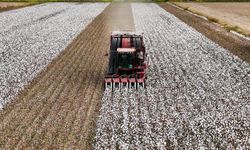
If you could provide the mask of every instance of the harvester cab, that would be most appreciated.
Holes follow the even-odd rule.
[[[146,73],[146,68],[147,68],[145,48],[143,41],[143,38],[142,34],[140,34],[133,32],[127,32],[115,31],[117,32],[112,32],[111,39],[109,58],[109,64],[107,73],[104,80],[105,88],[109,87],[113,89],[115,88],[128,87],[128,88],[132,87],[137,88],[141,87],[145,87]]]

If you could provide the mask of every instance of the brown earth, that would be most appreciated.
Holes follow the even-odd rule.
[[[36,4],[35,3],[21,2],[0,2],[0,12],[10,10],[24,7],[32,5]]]
[[[91,149],[94,135],[96,122],[99,111],[103,89],[103,78],[108,59],[105,55],[109,50],[110,34],[112,30],[134,30],[132,11],[129,3],[116,3],[110,5],[98,16],[94,20],[53,62],[49,65],[47,69],[38,76],[13,102],[6,106],[4,110],[0,112],[0,149],[42,149]]]
[[[18,6],[25,5],[28,3],[24,3],[20,2],[22,3],[12,2],[0,2],[0,8],[9,7],[14,6]]]
[[[227,3],[229,2],[223,3],[224,2],[206,3],[198,3],[191,2],[187,3],[174,3],[184,8],[188,8],[190,11],[198,13],[211,18],[215,18],[222,24],[229,26],[236,26],[240,27],[243,31],[242,32],[250,36],[250,4],[249,2]]]
[[[249,40],[246,39],[236,35],[217,25],[199,17],[186,12],[185,10],[179,9],[167,3],[160,3],[159,5],[164,9],[170,13],[174,15],[187,24],[196,29],[196,30],[204,35],[213,41],[226,49],[230,50],[229,51],[243,60],[249,63],[250,63],[250,44]]]

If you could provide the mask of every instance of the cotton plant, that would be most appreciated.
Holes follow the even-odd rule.
[[[9,102],[45,68],[58,54],[64,50],[67,46],[97,15],[101,13],[108,4],[109,3],[86,3],[82,4],[70,3],[47,3],[10,11],[4,12],[0,14],[1,21],[0,24],[0,109],[7,103]]]
[[[135,26],[137,31],[143,31],[146,50],[149,58],[149,67],[147,71],[146,89],[132,89],[111,91],[111,89],[105,90],[102,100],[102,106],[97,125],[97,135],[95,139],[95,149],[157,149],[161,150],[168,149],[249,149],[250,145],[250,115],[249,111],[250,105],[250,78],[249,74],[250,68],[248,64],[211,41],[201,34],[155,4],[144,4],[134,3],[132,6]],[[111,127],[117,132],[111,132]]]

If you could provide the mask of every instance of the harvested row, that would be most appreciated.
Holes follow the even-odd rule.
[[[250,127],[250,115],[249,111],[250,107],[250,65],[246,63],[211,41],[198,32],[187,25],[155,4],[133,4],[132,7],[136,29],[144,32],[146,46],[150,60],[150,64],[148,72],[147,88],[136,90],[126,89],[116,90],[110,95],[110,89],[105,90],[102,100],[102,106],[97,126],[96,141],[95,149],[191,149],[249,149]]]
[[[88,149],[92,148],[92,142],[95,126],[95,122],[99,112],[101,95],[103,91],[103,86],[102,82],[108,59],[105,55],[109,50],[110,31],[126,29],[130,30],[134,29],[130,4],[111,4],[97,17],[86,28],[61,54],[57,57],[39,77],[35,79],[29,87],[11,103],[6,106],[4,110],[0,112],[0,149]]]
[[[0,24],[0,94],[0,109],[7,103],[11,101],[17,94],[20,91],[50,63],[60,52],[66,48],[66,47],[97,15],[101,13],[108,4],[102,3],[86,3],[82,4],[70,3],[49,3],[6,12],[0,14],[1,21]]]

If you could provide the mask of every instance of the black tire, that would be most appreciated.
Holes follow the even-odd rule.
[[[117,47],[117,40],[119,39],[115,38],[112,38],[110,47],[110,51],[116,51]]]
[[[142,43],[141,38],[135,37],[137,38],[133,38],[133,41],[135,49],[137,49],[141,50],[142,46]]]
[[[112,38],[110,47],[110,51],[109,64],[108,74],[110,74],[111,75],[116,73],[117,63],[117,48],[119,47],[119,43],[121,43],[121,38]]]
[[[142,46],[142,43],[141,38],[136,38],[136,43],[137,47],[136,48],[140,50],[141,50]]]

